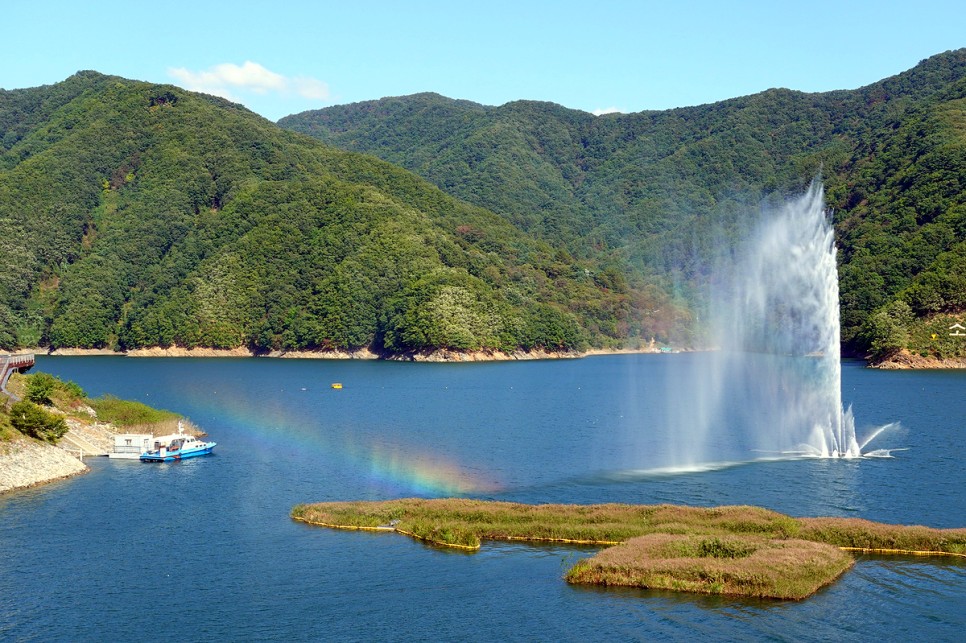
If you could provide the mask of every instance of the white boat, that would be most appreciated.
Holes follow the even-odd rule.
[[[194,436],[184,434],[181,420],[178,424],[178,433],[160,437],[155,439],[155,449],[146,451],[140,455],[141,462],[167,462],[211,454],[217,443],[204,441]]]

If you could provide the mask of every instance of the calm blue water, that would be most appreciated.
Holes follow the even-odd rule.
[[[695,640],[961,640],[966,627],[966,565],[952,561],[865,557],[836,584],[801,603],[749,601],[650,591],[574,588],[560,580],[566,569],[593,549],[488,543],[475,555],[438,550],[398,535],[329,531],[292,522],[287,513],[299,502],[460,494],[525,502],[755,504],[796,515],[839,515],[943,527],[966,526],[966,474],[961,453],[966,412],[966,372],[875,372],[846,361],[843,371],[843,399],[854,406],[860,436],[872,427],[899,420],[903,429],[880,436],[874,447],[902,448],[893,458],[847,462],[808,460],[746,463],[709,471],[663,475],[646,472],[661,464],[654,455],[674,436],[661,435],[670,390],[688,389],[677,373],[703,355],[589,357],[583,360],[459,365],[264,359],[222,360],[40,357],[36,368],[77,382],[93,395],[108,393],[181,412],[219,443],[214,456],[160,466],[91,458],[92,472],[84,476],[0,497],[0,640],[122,640]],[[727,427],[715,439],[728,446]]]

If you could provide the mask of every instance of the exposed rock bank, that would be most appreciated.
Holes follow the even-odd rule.
[[[0,441],[0,493],[34,486],[86,472],[90,469],[83,463],[83,459],[93,456],[107,456],[113,449],[114,437],[119,431],[113,424],[98,421],[94,409],[83,403],[71,404],[72,413],[68,413],[55,406],[45,407],[49,413],[63,416],[68,430],[55,445],[17,434],[14,438],[7,441]],[[189,422],[187,426],[190,433],[199,433]]]
[[[870,364],[871,367],[886,370],[929,369],[966,369],[966,358],[959,358],[941,359],[934,357],[924,357],[904,350],[886,360],[874,364]]]
[[[591,349],[585,352],[534,350],[529,351],[519,350],[510,353],[490,350],[470,351],[439,349],[393,354],[378,353],[367,347],[353,350],[311,350],[273,351],[266,353],[257,353],[246,347],[223,349],[198,347],[188,348],[178,346],[141,348],[128,351],[115,351],[107,349],[62,348],[48,351],[51,356],[95,356],[100,355],[140,357],[262,357],[308,359],[354,359],[429,362],[470,362],[567,359],[596,355],[642,353],[655,353],[660,352],[652,345],[634,349]],[[44,349],[36,348],[33,352],[44,353]]]
[[[30,487],[83,473],[90,469],[76,457],[59,447],[24,438],[0,444],[0,493]]]
[[[506,353],[499,351],[461,351],[442,349],[407,353],[389,356],[387,359],[395,361],[432,362],[481,362],[575,358],[581,357],[582,353],[570,352],[550,352],[542,350],[526,351],[516,351],[512,353]]]
[[[170,347],[155,347],[136,349],[123,353],[118,354],[134,357],[249,357],[255,355],[250,349],[243,347],[239,347],[232,349],[220,349],[196,347],[197,348],[188,348],[174,346]]]

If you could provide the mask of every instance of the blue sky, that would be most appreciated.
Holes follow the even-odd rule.
[[[184,1],[96,3],[54,0],[46,2],[15,0],[4,8],[0,87],[10,89],[56,83],[83,69],[224,95],[273,120],[306,109],[426,91],[494,106],[518,99],[548,100],[574,109],[636,111],[702,104],[780,87],[810,92],[856,88],[904,71],[930,55],[966,46],[966,4],[959,0],[883,1],[741,2],[653,2],[642,0],[441,2],[329,1],[227,2]]]

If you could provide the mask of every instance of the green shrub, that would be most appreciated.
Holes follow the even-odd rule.
[[[10,422],[17,430],[26,435],[49,442],[55,443],[67,432],[68,428],[64,418],[50,413],[34,403],[25,400],[15,403],[10,410]]]
[[[36,404],[49,405],[52,403],[51,396],[57,385],[58,381],[53,376],[46,373],[37,373],[29,376],[27,383],[26,394],[26,399]]]
[[[0,442],[8,441],[11,440],[19,434],[11,425],[9,416],[4,413],[3,405],[0,403]]]
[[[87,395],[81,386],[72,381],[62,382],[64,381],[58,381],[58,387],[69,395],[75,398],[85,398]]]

